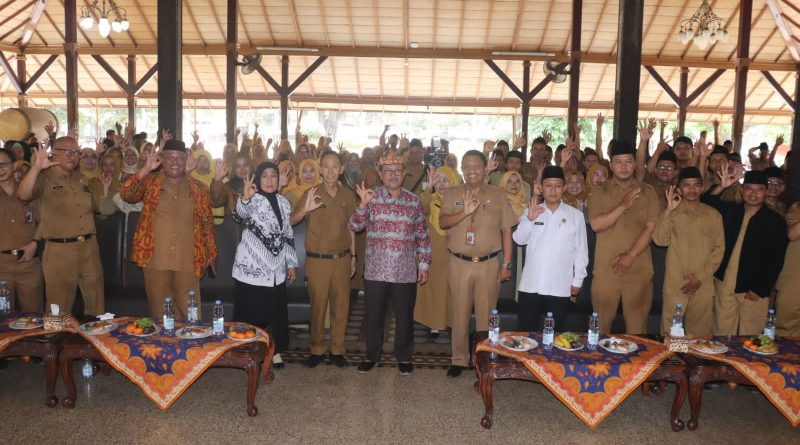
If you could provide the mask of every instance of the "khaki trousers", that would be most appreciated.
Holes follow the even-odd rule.
[[[665,290],[663,294],[662,324],[662,335],[668,335],[669,334],[675,309],[678,303],[682,304],[684,316],[684,329],[687,336],[712,336],[714,295],[698,295],[688,296],[680,292],[667,291]]]
[[[307,288],[309,293],[311,310],[310,331],[310,347],[312,355],[322,355],[328,352],[328,343],[324,340],[325,328],[325,319],[330,304],[330,327],[331,337],[330,352],[334,355],[343,355],[345,351],[344,343],[349,311],[350,281],[350,268],[351,258],[347,256],[339,259],[322,259],[306,257],[305,274],[308,280]]]
[[[163,307],[166,296],[171,296],[173,300],[176,319],[186,320],[188,312],[188,292],[192,290],[196,292],[196,296],[198,303],[198,317],[202,319],[202,308],[199,282],[194,273],[160,270],[144,267],[144,276],[145,288],[150,308],[150,316],[155,319],[163,317]]]
[[[100,259],[98,245],[95,236],[85,241],[66,243],[47,242],[43,253],[42,266],[46,287],[47,311],[50,304],[58,304],[62,312],[72,312],[77,288],[80,287],[84,302],[84,311],[86,315],[98,315],[105,312],[104,299],[104,282],[102,265]]]
[[[781,291],[779,289],[775,302],[777,335],[782,336],[800,336],[800,294],[798,294],[797,289],[788,289]]]
[[[499,294],[499,284],[497,277],[500,265],[498,256],[483,262],[475,263],[454,257],[449,261],[448,272],[450,303],[452,318],[452,356],[451,361],[453,365],[466,367],[470,356],[469,345],[469,327],[470,317],[474,308],[476,327],[476,331],[487,331],[490,313],[496,306]]]
[[[769,306],[769,298],[761,298],[757,301],[752,301],[746,298],[744,293],[736,293],[724,282],[715,279],[716,296],[714,302],[714,326],[713,331],[714,335],[757,335],[762,333],[764,327]]]
[[[608,334],[621,302],[627,334],[643,334],[647,332],[647,323],[652,303],[652,274],[626,275],[617,274],[609,270],[598,273],[594,272],[591,293],[592,304],[594,311],[598,312],[600,323],[600,334]]]
[[[17,257],[0,253],[0,281],[6,281],[11,297],[12,310],[14,306],[15,297],[18,301],[20,310],[27,312],[41,312],[43,305],[43,278],[41,264],[41,259],[37,257],[27,262],[19,263]]]

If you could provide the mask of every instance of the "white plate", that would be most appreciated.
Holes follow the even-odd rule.
[[[154,335],[160,332],[161,328],[156,322],[155,327],[155,331],[145,334],[132,334],[127,332],[127,327],[124,332],[128,335],[140,337],[145,337]]]
[[[176,336],[185,339],[200,339],[210,337],[213,333],[212,327],[203,327],[204,331],[199,334],[190,334],[183,331],[187,328],[185,327],[176,330]]]
[[[91,335],[100,335],[108,333],[112,331],[118,327],[116,323],[108,321],[108,325],[99,330],[93,330],[89,327],[98,323],[103,323],[99,321],[95,321],[82,324],[79,328],[80,332]]]
[[[714,355],[724,353],[730,349],[726,345],[722,344],[715,346],[711,349],[699,346],[697,345],[704,340],[695,339],[690,342],[690,347],[695,350],[702,353]]]
[[[636,343],[623,339],[611,337],[601,340],[599,343],[602,348],[612,353],[621,354],[626,354],[634,352],[638,350],[638,346]],[[624,343],[628,345],[628,349],[623,350],[615,347],[612,342]]]
[[[566,348],[559,346],[554,343],[553,342],[553,346],[563,351],[571,352],[572,351],[576,351],[581,349],[585,346],[583,343],[579,343],[579,346],[575,348]]]
[[[29,330],[43,327],[43,321],[39,321],[35,326],[27,326],[26,324],[29,319],[28,317],[24,317],[15,320],[9,323],[9,327],[13,329],[20,330]]]
[[[501,338],[500,345],[508,349],[516,351],[523,352],[534,349],[538,346],[538,342],[535,340],[528,337],[522,336],[507,336]],[[521,343],[519,347],[513,347],[514,340]]]
[[[777,350],[774,352],[767,353],[756,350],[752,350],[744,346],[742,346],[742,348],[752,353],[756,353],[755,354],[768,356],[777,354],[779,351]]]

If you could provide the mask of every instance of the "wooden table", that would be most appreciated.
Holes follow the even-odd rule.
[[[683,354],[684,359],[689,367],[690,374],[689,401],[690,405],[691,417],[686,427],[691,431],[696,429],[699,424],[699,419],[702,400],[705,384],[709,382],[722,381],[729,383],[733,383],[747,385],[753,385],[748,378],[743,375],[732,366],[724,363],[687,354]]]
[[[262,362],[267,358],[266,363],[267,368],[263,370],[266,383],[272,383],[275,374],[269,370],[271,358],[274,353],[274,342],[270,342],[269,346],[262,342],[251,342],[225,352],[211,364],[210,368],[235,368],[244,370],[247,378],[247,390],[246,394],[247,414],[252,417],[258,415],[258,410],[254,402],[259,383]],[[104,362],[104,357],[92,344],[77,334],[61,342],[59,362],[62,377],[67,388],[68,395],[62,401],[63,406],[67,408],[74,408],[77,397],[76,387],[73,375],[72,361],[85,359]]]
[[[473,353],[473,364],[477,373],[478,380],[475,384],[475,390],[480,392],[484,402],[485,414],[481,421],[481,425],[487,429],[492,428],[493,406],[493,389],[495,381],[502,380],[522,380],[537,383],[541,383],[537,377],[522,363],[516,360],[500,356],[492,357],[492,353],[484,352]],[[681,408],[689,390],[689,382],[686,363],[676,357],[671,357],[665,361],[647,378],[646,382],[671,382],[676,384],[676,392],[671,411],[670,423],[673,431],[681,431],[684,427],[684,423],[679,417]],[[476,333],[475,345],[487,337],[486,332]]]
[[[58,371],[58,363],[59,343],[71,334],[62,332],[46,333],[40,336],[26,337],[13,342],[0,353],[0,358],[13,357],[34,357],[42,359],[44,364],[46,380],[46,406],[51,407],[58,405],[58,399],[55,393],[55,386],[57,381]]]

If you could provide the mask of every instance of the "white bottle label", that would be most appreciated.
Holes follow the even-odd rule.
[[[670,329],[670,336],[673,337],[683,337],[685,334],[684,330],[682,325],[681,325],[675,324],[677,325],[673,325]]]
[[[546,333],[548,334],[543,334],[543,341],[542,339],[543,345],[549,345],[553,343],[554,339],[554,333]]]
[[[213,332],[216,334],[222,334],[224,331],[224,318],[220,317],[213,320]]]
[[[774,340],[775,339],[776,329],[774,328],[765,328],[763,332],[763,335],[765,335],[769,337]]]
[[[499,329],[490,329],[489,334],[489,341],[493,343],[495,343],[499,342]]]
[[[599,342],[599,333],[595,333],[590,331],[589,330],[587,338],[589,346],[590,345],[597,345]]]
[[[163,317],[163,321],[164,329],[170,331],[174,329],[174,318],[173,318],[166,315]]]
[[[197,321],[198,319],[198,309],[196,308],[189,308],[188,311],[188,317],[189,321]]]

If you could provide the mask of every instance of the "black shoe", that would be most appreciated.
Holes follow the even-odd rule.
[[[376,363],[377,362],[367,361],[362,361],[357,367],[357,372],[362,374],[367,373],[375,367]]]
[[[331,359],[332,364],[338,368],[345,368],[349,366],[349,365],[347,361],[343,355],[331,355],[330,359]]]
[[[305,362],[303,367],[310,368],[314,368],[318,366],[322,361],[324,357],[323,355],[317,355],[311,354]]]
[[[413,364],[411,363],[399,363],[398,366],[399,371],[402,376],[406,376],[410,375],[413,371]]]
[[[455,365],[451,365],[448,369],[446,375],[451,378],[456,378],[460,376],[465,368],[465,367]]]

